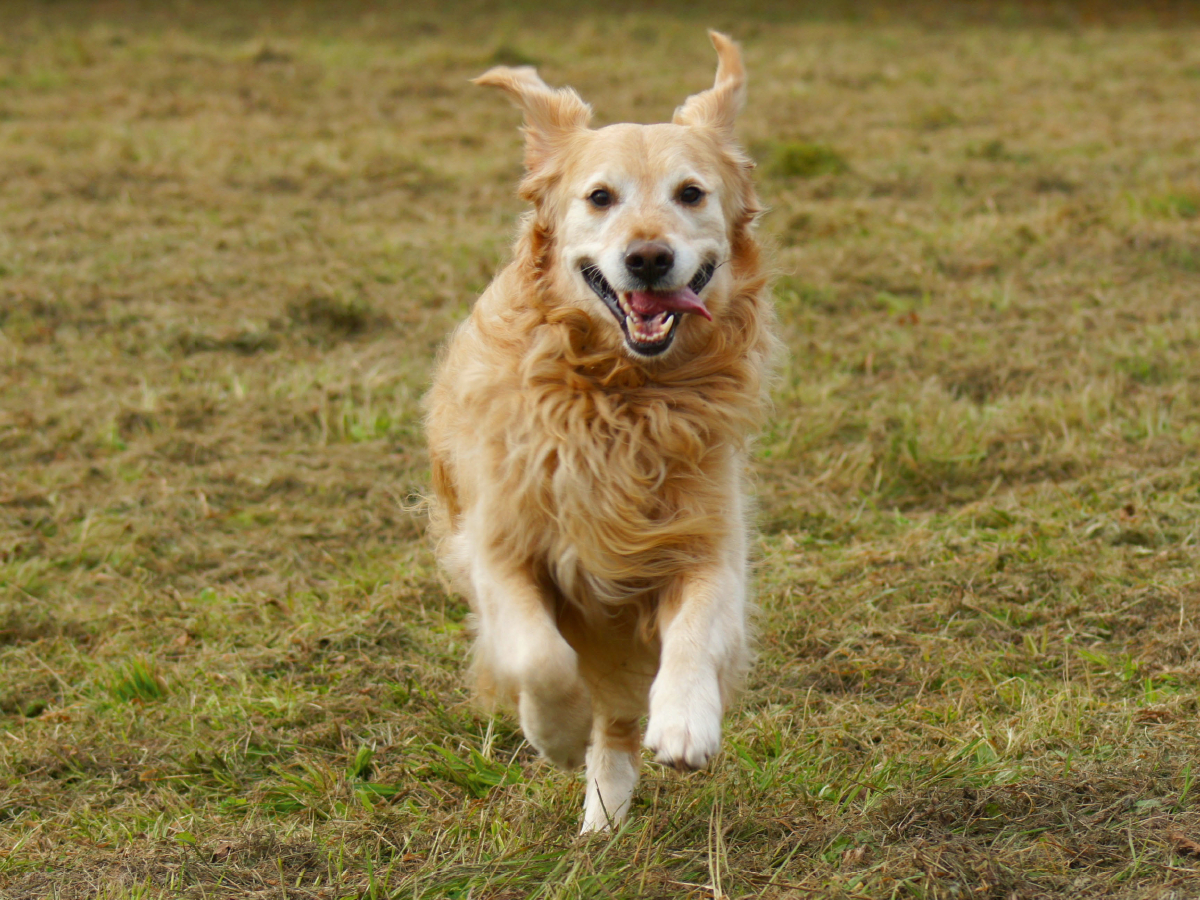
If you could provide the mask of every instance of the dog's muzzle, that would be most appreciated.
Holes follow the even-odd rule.
[[[581,265],[581,273],[589,286],[615,316],[630,349],[639,356],[652,357],[665,352],[670,346],[682,315],[692,313],[711,319],[710,315],[698,296],[712,278],[716,268],[715,262],[704,263],[685,287],[669,290],[640,290],[617,293],[596,264],[588,262]]]

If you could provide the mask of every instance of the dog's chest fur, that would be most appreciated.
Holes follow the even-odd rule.
[[[722,428],[713,428],[715,410],[700,386],[672,386],[637,378],[618,386],[601,386],[585,373],[564,366],[559,378],[522,390],[522,412],[508,442],[509,464],[525,472],[513,497],[543,523],[539,553],[557,588],[573,601],[621,601],[654,590],[711,551],[731,529],[741,529],[739,452]]]
[[[592,340],[596,322],[575,312],[519,301],[534,294],[517,264],[501,274],[452,341],[441,372],[456,372],[453,378],[439,376],[430,397],[429,435],[434,482],[441,501],[434,514],[435,534],[448,535],[466,527],[471,545],[533,570],[546,587],[583,609],[652,597],[706,560],[743,544],[745,532],[743,473],[749,435],[759,426],[764,410],[762,375],[772,344],[769,308],[763,303],[761,276],[736,279],[724,315],[709,336],[692,343],[683,362],[654,371]]]

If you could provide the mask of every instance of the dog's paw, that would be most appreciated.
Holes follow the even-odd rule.
[[[566,771],[578,770],[585,763],[586,745],[586,737],[581,742],[577,735],[562,732],[551,734],[532,735],[526,730],[526,736],[541,755],[555,766]]]
[[[601,730],[598,737],[593,732],[594,738],[587,755],[587,784],[581,833],[586,834],[610,831],[624,821],[629,809],[639,774],[640,756],[635,729],[631,743],[615,744],[610,742],[612,735]]]
[[[719,703],[691,703],[667,702],[656,704],[652,702],[645,744],[653,750],[657,762],[677,768],[694,770],[704,768],[708,762],[719,750],[721,738],[721,709]]]
[[[586,810],[579,833],[581,835],[611,834],[615,827],[619,827],[621,821],[608,818],[602,813],[596,814]]]
[[[522,729],[529,743],[544,757],[556,766],[569,771],[577,769],[584,764],[586,751],[591,729],[591,702],[586,687],[580,684],[568,690],[550,695],[522,691],[519,701],[519,715]]]

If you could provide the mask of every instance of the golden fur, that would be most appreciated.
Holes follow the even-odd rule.
[[[752,226],[759,209],[749,178],[750,164],[732,142],[732,117],[741,98],[741,62],[734,44],[714,34],[721,63],[715,88],[690,99],[671,125],[586,129],[589,110],[573,92],[546,88],[531,70],[495,69],[478,80],[507,91],[526,112],[527,153],[522,193],[534,206],[522,224],[513,260],[493,282],[452,337],[427,398],[429,447],[436,500],[432,520],[441,558],[479,618],[475,670],[483,694],[518,707],[530,742],[563,766],[578,765],[590,732],[589,794],[604,790],[607,769],[622,769],[609,793],[626,794],[628,761],[601,753],[637,755],[639,719],[664,654],[664,631],[703,585],[744,579],[745,525],[743,477],[747,442],[765,415],[764,377],[774,348],[773,319]],[[676,342],[661,356],[645,358],[627,350],[615,319],[564,261],[573,216],[595,231],[589,212],[567,212],[589,172],[615,158],[647,160],[628,195],[650,197],[662,171],[684,159],[714,185],[729,256],[707,287],[704,301],[713,319],[681,315]],[[743,606],[739,606],[715,664],[722,707],[746,659]],[[632,238],[663,235],[675,207],[647,200],[622,235]],[[602,828],[623,814],[629,798],[597,795],[584,830]],[[666,761],[692,766],[691,755],[667,752]]]

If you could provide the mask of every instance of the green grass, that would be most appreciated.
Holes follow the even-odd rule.
[[[765,143],[754,148],[757,157],[765,160],[764,169],[767,175],[782,179],[799,178],[813,178],[825,175],[842,175],[849,169],[842,155],[829,146],[797,141],[776,144]]]
[[[65,1],[0,9],[0,844],[0,897],[522,898],[692,897],[989,898],[1186,896],[1199,871],[1200,625],[1200,316],[1197,21],[1187,12],[1092,4],[929,4],[919,9],[844,3],[802,17],[784,6],[598,10],[317,4],[86,5]],[[744,43],[752,84],[740,135],[757,152],[786,358],[775,388],[775,416],[756,446],[758,661],[711,772],[682,775],[648,765],[628,824],[612,839],[575,838],[584,785],[536,760],[511,719],[483,714],[466,693],[466,609],[437,573],[418,503],[429,482],[419,412],[435,350],[507,256],[517,216],[520,140],[514,110],[466,81],[495,62],[538,64],[549,82],[577,86],[602,121],[658,121],[713,77],[706,26],[729,29]]]

